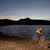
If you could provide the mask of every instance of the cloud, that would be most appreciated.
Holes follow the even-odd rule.
[[[6,16],[4,16],[0,17],[0,19],[15,19],[17,17],[10,15]]]

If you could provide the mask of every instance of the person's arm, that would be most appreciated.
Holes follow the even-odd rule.
[[[39,32],[42,33],[42,31]]]
[[[39,29],[39,33],[41,34],[42,33]]]

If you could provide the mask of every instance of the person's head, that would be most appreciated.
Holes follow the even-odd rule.
[[[41,27],[40,30],[42,30]]]

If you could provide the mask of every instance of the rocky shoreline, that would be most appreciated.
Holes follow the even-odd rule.
[[[36,40],[29,38],[18,37],[8,36],[9,35],[5,36],[7,35],[1,35],[0,33],[0,50],[50,50],[50,41],[44,41]]]

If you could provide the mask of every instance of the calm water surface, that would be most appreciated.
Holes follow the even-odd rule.
[[[1,32],[6,35],[16,36],[23,37],[27,37],[32,38],[33,35],[37,33],[35,32],[38,28],[42,28],[43,35],[47,38],[50,38],[50,25],[10,25],[8,26],[0,26],[0,32]]]

